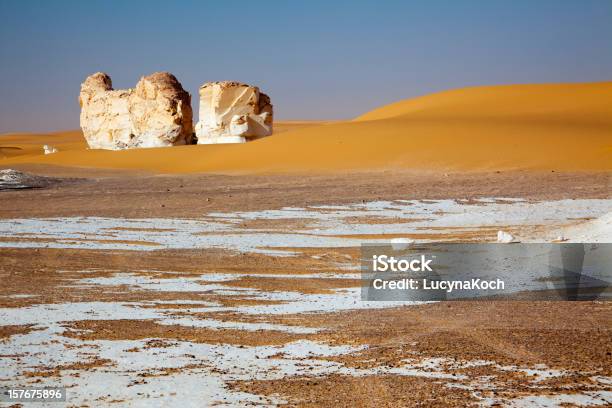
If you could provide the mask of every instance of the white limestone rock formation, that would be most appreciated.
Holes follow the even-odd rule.
[[[159,72],[141,78],[135,88],[113,91],[111,79],[107,74],[99,72],[88,77],[82,84],[79,100],[81,108],[80,123],[85,138],[90,148],[115,150],[135,148],[156,147],[191,144],[193,139],[193,130],[191,100],[190,94],[185,91],[178,80],[171,73]]]
[[[243,83],[230,81],[204,83],[200,88],[199,92],[200,100],[199,121],[196,126],[196,134],[199,144],[232,143],[242,143],[248,140],[271,135],[273,127],[273,107],[268,96],[260,92],[258,87],[248,85]]]

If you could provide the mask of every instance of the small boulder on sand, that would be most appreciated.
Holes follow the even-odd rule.
[[[45,155],[50,154],[57,153],[58,151],[58,149],[52,146],[46,145],[45,146],[44,144],[43,149]]]
[[[396,251],[400,251],[408,249],[415,241],[411,239],[407,238],[393,238],[395,239],[391,239],[391,245],[393,250]]]
[[[497,234],[497,242],[500,243],[515,243],[519,241],[511,234],[507,232],[500,230]]]

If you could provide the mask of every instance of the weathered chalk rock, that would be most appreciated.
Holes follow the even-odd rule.
[[[81,107],[80,123],[85,138],[90,148],[116,150],[133,148],[156,147],[191,144],[193,136],[191,97],[182,87],[179,81],[170,73],[160,72],[141,78],[134,89],[113,90],[111,78],[107,74],[99,72],[88,77],[82,84],[79,100]]]
[[[392,248],[395,251],[402,251],[407,249],[416,242],[415,241],[415,240],[408,238],[394,238],[390,240]]]
[[[0,172],[0,190],[20,189],[41,188],[49,186],[59,181],[58,179],[25,173],[12,169],[2,169]]]
[[[57,153],[59,150],[56,148],[52,146],[48,145],[43,145],[43,151],[45,155],[50,154]]]
[[[514,243],[519,242],[513,235],[505,231],[500,230],[497,234],[497,242],[500,243]]]
[[[196,126],[196,134],[199,144],[228,143],[242,143],[248,140],[271,135],[273,128],[273,107],[268,96],[260,91],[258,87],[248,85],[243,83],[230,81],[204,83],[200,88],[199,92],[200,100],[199,121]]]

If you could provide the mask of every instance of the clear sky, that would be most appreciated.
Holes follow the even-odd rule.
[[[0,0],[0,133],[14,131],[48,131],[78,128],[79,105],[77,101],[80,83],[92,72],[105,71],[112,77],[115,88],[133,87],[140,76],[161,70],[173,72],[193,97],[193,107],[197,114],[197,89],[204,81],[237,80],[257,85],[272,97],[276,119],[348,119],[385,103],[451,88],[487,84],[612,80],[612,0],[531,0],[315,1],[135,1],[52,1]]]

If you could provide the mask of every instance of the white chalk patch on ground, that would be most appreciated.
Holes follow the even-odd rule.
[[[38,297],[38,295],[26,294],[12,294],[10,295],[0,295],[0,297],[2,297],[14,299],[29,298]]]
[[[419,304],[424,302],[390,301],[361,301],[361,287],[335,289],[323,294],[307,294],[296,291],[266,291],[253,288],[231,286],[230,280],[239,279],[247,277],[267,277],[303,279],[305,275],[283,275],[225,274],[214,274],[216,284],[202,284],[197,281],[208,281],[203,275],[187,278],[172,278],[164,279],[126,273],[119,273],[109,277],[86,278],[73,281],[72,286],[79,288],[85,288],[93,285],[108,286],[126,285],[141,289],[171,292],[206,292],[211,295],[239,295],[246,299],[279,301],[284,303],[278,304],[221,307],[214,305],[208,307],[190,308],[191,312],[235,312],[248,315],[272,315],[314,312],[332,312],[355,309],[366,309],[385,308]],[[324,275],[321,279],[334,278],[335,274],[312,274],[308,277]],[[359,279],[361,275],[355,274],[342,275],[346,279]],[[171,309],[163,309],[167,312]]]
[[[597,242],[612,243],[612,212],[608,212],[608,213],[598,218],[560,228],[552,228],[547,234],[548,239],[553,240],[559,237],[563,238],[563,242],[586,242],[593,243]]]
[[[561,377],[570,373],[566,371],[560,370],[551,369],[545,366],[540,364],[532,368],[519,368],[515,366],[502,366],[496,365],[497,368],[506,371],[518,372],[522,372],[527,375],[534,377],[533,382],[539,382],[555,378]]]
[[[612,405],[612,391],[594,391],[590,392],[571,394],[563,394],[528,396],[513,399],[508,401],[504,401],[504,405],[513,408],[528,408],[532,407],[541,408],[555,408],[569,405],[581,407],[604,406],[608,406]]]
[[[241,273],[239,274],[223,274],[226,281],[244,278],[260,278],[283,279],[343,279],[347,280],[354,279],[361,279],[361,274],[353,273],[321,273],[299,274],[250,274],[246,273],[246,274]]]
[[[319,332],[321,329],[304,327],[265,323],[235,322],[237,321],[222,321],[210,319],[176,318],[167,318],[158,322],[165,325],[178,325],[196,328],[225,329],[239,330],[244,331],[277,331],[295,334],[313,334]]]
[[[319,376],[334,374],[361,376],[387,372],[402,375],[401,370],[380,368],[365,370],[351,369],[339,363],[320,358],[345,355],[359,351],[364,348],[343,345],[335,346],[304,340],[290,343],[280,346],[260,346],[256,347],[201,344],[177,341],[168,342],[161,348],[147,346],[150,338],[137,341],[125,340],[112,341],[106,340],[85,341],[61,337],[62,328],[56,324],[46,329],[13,336],[9,340],[0,343],[0,354],[7,355],[7,367],[0,376],[0,386],[7,386],[68,387],[69,402],[74,405],[110,402],[109,393],[117,406],[169,404],[180,401],[182,406],[208,406],[214,404],[234,406],[249,403],[256,405],[278,404],[283,401],[230,390],[227,386],[228,382],[239,380],[270,380],[302,375]],[[107,364],[86,370],[64,369],[57,376],[29,378],[28,373],[87,362],[95,359],[108,360]],[[167,369],[179,369],[169,374],[172,380],[165,375]],[[77,371],[80,376],[73,376]]]
[[[607,385],[612,386],[612,377],[596,376],[590,378],[592,379],[592,380],[599,383]]]
[[[107,286],[118,286],[125,285],[140,289],[157,291],[172,292],[204,292],[219,289],[224,289],[227,287],[217,283],[202,284],[197,281],[214,282],[220,282],[213,277],[210,281],[202,277],[206,275],[194,277],[166,278],[157,278],[129,273],[117,273],[110,277],[101,277],[80,279],[75,281],[73,286],[85,287],[98,285]]]
[[[351,288],[335,289],[332,293],[318,294],[306,294],[298,292],[261,292],[252,298],[259,299],[285,302],[280,304],[254,305],[248,306],[228,307],[223,310],[227,311],[231,311],[247,315],[275,315],[309,313],[331,313],[348,310],[388,308],[421,304],[425,302],[395,301],[365,301],[361,300],[361,288]]]
[[[400,367],[390,368],[389,373],[400,375],[415,376],[439,379],[446,379],[458,381],[468,379],[468,377],[464,375],[449,372],[445,371],[444,363],[447,363],[448,360],[443,358],[429,358],[418,361],[414,359],[406,359],[401,361],[405,364]]]
[[[206,214],[200,219],[135,219],[92,217],[80,217],[0,220],[0,247],[31,247],[144,250],[194,248],[218,248],[275,255],[292,255],[280,248],[359,246],[362,242],[381,243],[387,239],[354,238],[350,235],[409,234],[440,234],[466,229],[513,226],[517,228],[542,225],[557,228],[576,223],[576,219],[601,217],[612,210],[612,200],[598,199],[543,201],[533,203],[508,199],[482,199],[467,203],[454,200],[415,200],[381,201],[341,206],[319,206],[304,208],[285,208],[278,210]],[[264,229],[239,227],[242,221],[286,219],[307,219],[306,228],[272,233]],[[373,222],[377,219],[398,219],[398,223],[355,223],[345,221],[350,217],[371,217]],[[611,223],[603,222],[601,228],[609,232]],[[538,237],[526,237],[536,241]]]
[[[214,345],[168,340],[161,346],[151,346],[150,339],[136,340],[82,340],[63,337],[64,325],[72,321],[122,319],[152,319],[163,324],[180,324],[185,326],[245,330],[277,330],[295,333],[312,333],[318,329],[262,323],[226,322],[186,317],[173,318],[166,309],[158,310],[140,307],[150,302],[91,302],[43,305],[0,309],[0,320],[5,324],[33,324],[37,330],[24,334],[15,335],[0,343],[0,355],[4,355],[4,367],[0,375],[0,386],[69,387],[68,392],[71,404],[111,404],[119,406],[170,405],[180,402],[182,406],[196,406],[218,404],[222,406],[238,406],[247,404],[267,406],[282,403],[282,400],[233,391],[228,388],[228,382],[240,380],[270,380],[302,375],[311,376],[325,376],[333,374],[356,376],[392,374],[448,380],[450,385],[465,386],[466,376],[447,371],[470,366],[496,364],[488,361],[460,362],[437,358],[425,360],[405,360],[400,367],[351,368],[323,358],[351,354],[364,350],[367,346],[356,347],[345,345],[336,346],[305,340],[288,343],[281,346],[256,346]],[[262,293],[263,297],[282,298],[297,304],[289,307],[225,308],[245,313],[294,313],[298,311],[334,311],[348,306],[353,307],[357,294],[342,290],[330,295],[294,296],[294,292]],[[501,369],[519,371],[544,377],[554,371],[542,366],[521,368],[497,366]],[[61,369],[63,367],[95,360],[109,360],[104,365],[82,369]],[[27,374],[57,368],[61,370],[57,376],[31,377]],[[103,280],[96,283],[115,285],[112,280]],[[388,302],[372,302],[381,307]],[[220,310],[212,305],[209,310]],[[475,382],[484,380],[475,377]],[[196,310],[207,310],[206,306]]]
[[[336,312],[344,310],[407,306],[408,302],[361,302],[360,288],[337,289],[323,294],[305,294],[295,291],[270,291],[232,286],[230,281],[247,277],[262,276],[281,279],[353,279],[361,277],[356,273],[291,275],[217,274],[161,277],[116,271],[112,276],[67,280],[66,289],[106,288],[109,292],[127,289],[191,294],[190,300],[152,300],[137,302],[86,302],[34,305],[26,307],[0,309],[0,325],[33,325],[35,330],[0,340],[0,355],[4,356],[0,373],[0,386],[67,386],[71,405],[152,406],[217,406],[274,405],[284,401],[230,390],[227,384],[239,380],[271,380],[297,376],[325,376],[333,374],[356,376],[388,374],[424,377],[443,380],[450,386],[475,390],[492,381],[486,376],[471,378],[451,371],[477,365],[492,365],[499,370],[525,373],[529,385],[539,390],[544,379],[564,377],[567,373],[542,366],[528,367],[501,366],[487,361],[404,360],[402,366],[355,369],[325,358],[360,352],[362,347],[336,346],[305,340],[274,346],[212,345],[170,340],[158,347],[151,345],[150,340],[80,340],[61,336],[67,323],[85,320],[150,320],[160,324],[199,328],[264,332],[275,331],[306,335],[323,329],[261,322],[224,321],[203,317],[208,312],[229,312],[252,316]],[[35,247],[152,250],[166,248],[217,248],[277,255],[292,255],[281,248],[357,246],[364,242],[383,242],[387,241],[338,237],[344,235],[441,233],[466,228],[544,225],[553,229],[576,223],[575,219],[600,217],[612,210],[612,200],[569,200],[529,203],[519,199],[490,198],[481,200],[383,201],[343,206],[321,206],[263,211],[207,214],[202,219],[132,219],[88,217],[0,220],[0,247]],[[604,392],[549,395],[543,387],[539,397],[528,396],[501,402],[518,406],[557,406],[562,403],[605,405],[609,395]],[[307,219],[304,229],[277,232],[239,226],[245,221],[287,219]],[[235,295],[245,299],[279,301],[283,303],[243,306],[222,306],[214,302],[192,300],[193,293],[216,296]],[[83,369],[64,369],[57,376],[29,377],[28,373],[95,360],[106,359],[109,364]],[[603,218],[584,228],[604,238],[611,225]],[[378,224],[347,222],[348,217],[394,220]],[[611,378],[599,376],[594,382],[604,387],[610,384]],[[357,266],[348,263],[335,265],[340,269],[351,270]],[[190,305],[189,312],[178,305]],[[528,237],[534,242],[542,237]]]
[[[110,404],[114,406],[170,406],[177,405],[191,407],[210,406],[217,403],[221,406],[235,406],[251,403],[257,405],[277,403],[281,401],[229,390],[226,384],[229,380],[240,379],[257,368],[252,365],[256,361],[253,352],[247,353],[237,347],[175,342],[164,348],[146,348],[148,340],[136,341],[82,341],[61,337],[55,328],[23,335],[13,336],[8,343],[0,343],[0,353],[18,353],[19,358],[9,358],[7,370],[0,375],[0,386],[68,387],[67,394],[69,403],[76,406]],[[90,361],[95,358],[111,360],[108,365],[87,370],[65,370],[55,377],[26,377],[26,373],[39,372],[41,366],[51,368]],[[168,377],[163,375],[167,369],[179,369]],[[218,372],[228,368],[233,370],[225,374]],[[78,378],[71,375],[78,372]],[[245,357],[253,357],[251,361]]]
[[[131,319],[155,319],[160,318],[159,312],[154,309],[146,308],[141,308],[136,311],[135,307],[139,303],[94,302],[76,302],[72,303],[48,304],[39,304],[25,307],[13,308],[0,308],[0,321],[4,325],[43,325],[58,324],[62,322],[85,320],[108,320]]]
[[[437,378],[467,379],[470,377],[456,374],[448,374],[449,371],[460,370],[469,368],[489,366],[497,370],[513,372],[519,372],[531,377],[530,382],[535,383],[554,378],[562,377],[572,373],[562,370],[553,369],[543,364],[537,364],[532,367],[521,367],[513,365],[498,365],[495,361],[477,360],[466,361],[454,360],[446,358],[430,358],[425,360],[407,359],[401,360],[412,370],[419,370],[425,372],[429,372],[433,376],[437,373],[441,373],[444,375]],[[476,389],[465,384],[461,387],[468,389]],[[481,383],[477,385],[481,388]],[[605,379],[606,377],[600,377]]]
[[[499,370],[525,373],[534,387],[545,379],[562,377],[568,373],[539,365],[531,367],[502,366],[492,361],[461,361],[439,358],[403,360],[400,367],[383,366],[365,369],[356,369],[318,358],[346,355],[360,351],[365,347],[335,346],[303,340],[279,346],[250,347],[225,345],[217,346],[167,340],[163,347],[150,349],[146,339],[139,341],[83,341],[61,337],[62,324],[72,321],[104,319],[151,319],[161,324],[173,324],[199,328],[266,331],[271,330],[300,334],[317,333],[318,328],[194,318],[187,316],[174,317],[171,313],[185,311],[181,309],[158,309],[142,308],[156,301],[117,304],[100,302],[42,305],[11,309],[0,309],[0,320],[9,324],[31,324],[46,329],[12,337],[7,344],[0,344],[0,355],[18,355],[17,361],[9,360],[10,370],[6,378],[0,378],[0,386],[15,381],[32,381],[22,377],[24,373],[38,366],[53,367],[96,359],[109,359],[110,365],[86,371],[80,370],[78,380],[70,376],[75,370],[67,370],[58,377],[43,378],[42,386],[79,386],[76,402],[87,403],[107,394],[94,384],[115,384],[119,391],[112,396],[130,406],[158,401],[165,404],[175,402],[195,385],[208,387],[208,391],[187,398],[187,407],[196,400],[214,403],[267,405],[281,402],[243,393],[237,393],[227,389],[227,383],[236,380],[276,379],[299,375],[320,376],[335,374],[354,376],[377,375],[394,375],[415,376],[448,381],[448,386],[474,390],[481,389],[491,380],[485,376],[473,378],[453,371],[465,368],[490,365]],[[294,292],[267,292],[249,288],[250,296],[257,299],[282,300],[285,304],[242,307],[217,307],[214,303],[182,300],[156,302],[166,304],[193,304],[191,311],[229,311],[252,315],[287,314],[306,312],[333,312],[355,308],[391,307],[397,305],[391,302],[359,302],[359,288],[339,289],[330,294],[301,294]],[[76,288],[83,284],[115,286],[119,282],[152,289],[152,283],[163,280],[130,274],[116,274],[107,278],[82,279],[73,281]],[[210,281],[227,282],[238,274],[217,274],[208,279],[197,276],[187,283],[189,290],[198,291]],[[160,385],[161,380],[154,376],[164,374],[166,369],[181,369],[171,374],[174,391]],[[160,285],[157,290],[175,291],[174,279],[170,278],[171,285]],[[609,378],[600,376],[598,382],[604,384]],[[63,344],[70,352],[62,354]],[[211,293],[218,294],[221,290],[213,289]],[[45,348],[48,343],[54,345],[49,349]]]
[[[234,380],[277,379],[298,375],[319,376],[337,374],[358,376],[384,373],[400,375],[415,375],[432,376],[430,372],[416,368],[402,367],[359,370],[346,367],[339,363],[320,359],[354,353],[364,348],[343,345],[335,346],[303,340],[279,346],[252,347],[225,345],[212,345],[175,341],[167,341],[162,348],[147,348],[149,339],[137,341],[115,341],[105,340],[85,341],[63,337],[64,325],[70,322],[85,320],[146,319],[162,324],[175,324],[191,327],[261,331],[270,330],[301,334],[315,333],[321,329],[276,324],[223,321],[193,318],[189,316],[173,317],[172,312],[183,312],[184,309],[157,309],[144,307],[156,302],[89,302],[40,305],[18,308],[0,308],[0,321],[9,325],[31,324],[37,329],[27,334],[15,335],[0,343],[0,355],[13,356],[6,359],[7,367],[0,376],[0,386],[33,385],[37,380],[36,386],[68,386],[71,405],[111,403],[105,396],[110,393],[118,406],[182,403],[185,407],[217,404],[232,406],[248,404],[259,405],[277,404],[283,401],[228,390],[227,383]],[[248,288],[251,295],[259,299],[282,299],[290,304],[271,307],[220,308],[206,302],[193,302],[194,306],[190,311],[231,311],[268,314],[291,313],[302,311],[334,311],[352,308],[393,306],[386,302],[361,303],[357,292],[341,290],[325,295],[304,295],[294,292],[278,292],[270,293]],[[160,291],[199,291],[204,287],[216,294],[216,287],[211,289],[210,281],[224,282],[238,276],[231,274],[218,274],[208,279],[199,276],[188,280],[180,287],[174,278],[166,279],[149,278],[132,274],[116,274],[110,277],[75,280],[71,282],[76,288],[88,285],[106,285],[110,288],[120,284]],[[58,376],[29,378],[27,373],[90,361],[96,359],[109,359],[109,365],[83,370],[63,370]],[[166,369],[180,369],[170,374],[173,378],[154,376],[164,374]],[[445,377],[440,373],[433,373],[435,377]],[[177,299],[176,304],[185,302]],[[78,377],[71,375],[78,372]]]
[[[205,293],[209,295],[237,295],[244,299],[280,301],[284,303],[269,305],[232,306],[223,307],[214,302],[181,300],[165,301],[119,302],[80,302],[57,304],[41,304],[18,308],[0,308],[0,321],[7,325],[23,325],[36,324],[40,321],[56,324],[64,322],[84,320],[115,320],[124,319],[153,320],[161,324],[216,329],[230,329],[250,331],[268,330],[299,334],[317,333],[319,329],[315,328],[275,324],[228,321],[200,318],[184,315],[185,309],[168,307],[157,309],[153,307],[156,303],[166,305],[179,304],[190,304],[189,313],[226,312],[234,312],[246,315],[272,315],[314,312],[335,312],[343,310],[383,308],[405,306],[409,302],[368,302],[360,300],[360,288],[337,289],[325,294],[306,294],[290,291],[281,291],[269,292],[252,288],[237,288],[223,283],[228,281],[257,275],[249,274],[215,274],[208,277],[205,274],[187,278],[158,278],[130,273],[117,273],[107,277],[86,278],[73,280],[65,288],[84,289],[94,286],[113,288],[117,286],[126,286],[141,290],[183,293]],[[289,277],[301,279],[301,275],[276,275],[283,278]],[[322,276],[326,279],[328,274],[314,274],[310,276]],[[352,274],[345,278],[359,278]]]
[[[0,308],[0,321],[5,325],[20,325],[59,324],[76,321],[107,320],[152,320],[160,324],[171,325],[179,325],[187,327],[218,329],[230,329],[248,331],[270,330],[291,333],[304,334],[315,333],[319,330],[305,327],[275,324],[226,321],[210,319],[201,319],[185,316],[173,317],[172,313],[184,312],[184,309],[176,309],[168,308],[158,309],[142,306],[148,306],[152,303],[134,302],[117,303],[113,302],[75,302],[73,303],[51,304],[41,304],[18,308]],[[195,307],[188,310],[193,313],[230,310],[232,308],[209,307]]]
[[[145,305],[165,304],[163,305],[191,305],[204,307],[207,306],[218,306],[219,304],[212,302],[208,302],[195,300],[181,299],[175,300],[165,300],[143,301],[139,302]]]
[[[0,354],[5,355],[6,367],[0,374],[0,386],[68,387],[68,397],[72,405],[88,404],[122,406],[160,405],[205,406],[274,405],[285,401],[231,390],[227,383],[242,380],[273,380],[296,376],[320,377],[335,374],[352,376],[381,375],[390,374],[449,380],[449,386],[467,387],[482,380],[444,371],[445,361],[438,359],[409,362],[400,367],[377,367],[365,369],[354,369],[324,358],[357,353],[365,348],[342,345],[336,346],[305,340],[293,342],[280,346],[245,346],[200,344],[180,341],[167,341],[160,347],[150,347],[150,339],[136,340],[103,340],[83,341],[61,336],[62,328],[56,324],[46,329],[15,336],[0,343]],[[509,401],[514,407],[526,405],[569,402],[591,404],[603,404],[608,396],[604,391],[582,394],[526,397]],[[82,370],[61,367],[97,360],[106,360],[104,365]],[[57,367],[61,368],[58,376],[31,377],[27,374]]]

